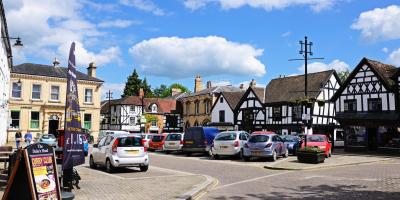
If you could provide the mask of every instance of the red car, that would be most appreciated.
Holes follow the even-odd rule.
[[[154,134],[149,142],[149,151],[162,150],[163,150],[163,147],[167,134],[156,134],[155,136]]]
[[[322,134],[315,134],[313,135],[307,135],[307,147],[317,147],[324,151],[326,157],[330,157],[332,152],[332,146],[327,136]],[[301,147],[304,147],[304,139],[303,139]]]
[[[254,132],[250,133],[252,134],[275,134],[275,132],[269,131],[256,131]]]

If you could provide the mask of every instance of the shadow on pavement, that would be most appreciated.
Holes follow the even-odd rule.
[[[395,192],[379,191],[368,189],[364,186],[356,185],[321,185],[317,186],[301,186],[296,189],[290,188],[277,188],[277,190],[284,190],[284,192],[272,192],[256,194],[246,194],[239,196],[225,196],[213,197],[212,199],[222,200],[227,199],[232,199],[236,200],[247,199],[287,199],[297,200],[304,199],[339,199],[343,200],[352,199],[373,199],[377,200],[396,199],[400,199],[400,191]]]
[[[133,167],[132,168],[128,168],[124,167],[122,168],[118,168],[114,169],[113,174],[116,173],[141,173],[140,169],[138,167],[137,169]],[[93,169],[91,170],[96,170],[107,173],[104,167],[99,167],[95,169]],[[84,166],[85,168],[92,169],[88,166]]]
[[[400,154],[387,153],[376,151],[345,151],[344,148],[337,148],[332,151],[333,155],[353,156],[357,156],[374,157],[391,158],[400,158]]]

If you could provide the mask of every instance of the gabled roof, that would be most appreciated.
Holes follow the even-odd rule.
[[[305,86],[304,85],[305,79],[304,75],[298,75],[296,76],[292,76],[274,79],[270,81],[266,88],[265,99],[265,103],[273,103],[294,101],[304,97],[304,90]],[[308,94],[308,98],[314,98],[316,99],[321,90],[321,89],[330,78],[335,72],[334,70],[325,71],[313,73],[309,73],[307,77],[307,81],[308,85],[307,88]]]
[[[222,95],[225,99],[225,100],[231,109],[232,110],[234,110],[240,101],[245,92],[243,91],[239,91],[241,92],[224,92],[220,93],[220,94],[217,99],[214,103],[211,110],[213,110],[215,106],[219,101],[219,99]]]
[[[176,101],[175,99],[171,99],[165,98],[166,99],[154,98],[144,98],[143,101],[144,106],[146,112],[151,112],[151,107],[149,107],[153,104],[157,104],[157,113],[171,113],[171,111],[176,110]],[[137,96],[129,96],[119,99],[111,100],[111,105],[129,105],[142,106],[142,101],[141,97]],[[101,113],[103,114],[107,114],[108,112],[108,102],[101,107]]]
[[[18,65],[14,66],[11,70],[11,73],[22,74],[41,76],[51,77],[64,78],[66,79],[67,77],[68,68],[64,67],[58,67],[46,65],[30,63],[25,63]],[[88,75],[78,71],[76,72],[77,80],[82,80],[98,82],[105,82],[97,78],[93,77],[92,77]]]
[[[265,99],[264,97],[264,93],[265,89],[264,87],[248,87],[247,89],[242,96],[237,104],[238,105],[235,107],[239,107],[246,99],[250,92],[253,92],[258,100],[259,100],[261,104],[263,104]]]
[[[225,92],[237,92],[241,91],[241,89],[236,87],[230,86],[216,86],[208,88],[201,90],[201,91],[190,94],[182,98],[188,97],[202,95],[207,94],[211,94]]]
[[[333,95],[332,100],[335,101],[342,93],[347,86],[356,75],[362,66],[366,65],[371,68],[372,71],[376,74],[378,78],[389,91],[393,90],[395,88],[396,82],[391,78],[395,78],[398,73],[399,70],[400,69],[392,65],[382,63],[378,61],[372,60],[364,57],[360,62],[350,74],[341,86],[337,92]]]

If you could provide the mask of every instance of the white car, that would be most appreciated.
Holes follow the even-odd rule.
[[[130,133],[126,131],[114,130],[100,130],[97,141],[98,142],[104,137],[108,135],[115,134],[128,134]]]
[[[147,149],[143,145],[141,136],[129,134],[112,134],[102,138],[99,143],[93,145],[93,149],[89,157],[89,163],[91,168],[95,168],[99,165],[106,167],[106,171],[110,173],[116,168],[123,167],[139,167],[140,171],[144,172],[148,170],[149,164],[149,158],[147,153]]]
[[[145,148],[149,148],[149,143],[152,138],[152,136],[155,134],[151,134],[148,133],[140,135],[142,136],[143,142]]]
[[[218,159],[220,155],[221,156],[239,156],[241,159],[243,156],[243,149],[249,137],[249,133],[242,131],[225,131],[227,132],[222,132],[217,135],[214,139],[213,144],[211,150],[211,155],[214,159]]]
[[[179,151],[182,149],[183,143],[183,134],[181,133],[169,133],[164,141],[163,151],[164,151],[167,153],[173,151]]]

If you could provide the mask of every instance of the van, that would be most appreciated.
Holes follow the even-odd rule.
[[[211,146],[215,137],[219,132],[220,131],[216,128],[212,127],[190,127],[185,131],[182,149],[182,152],[189,156],[193,153],[207,153],[211,150]]]

